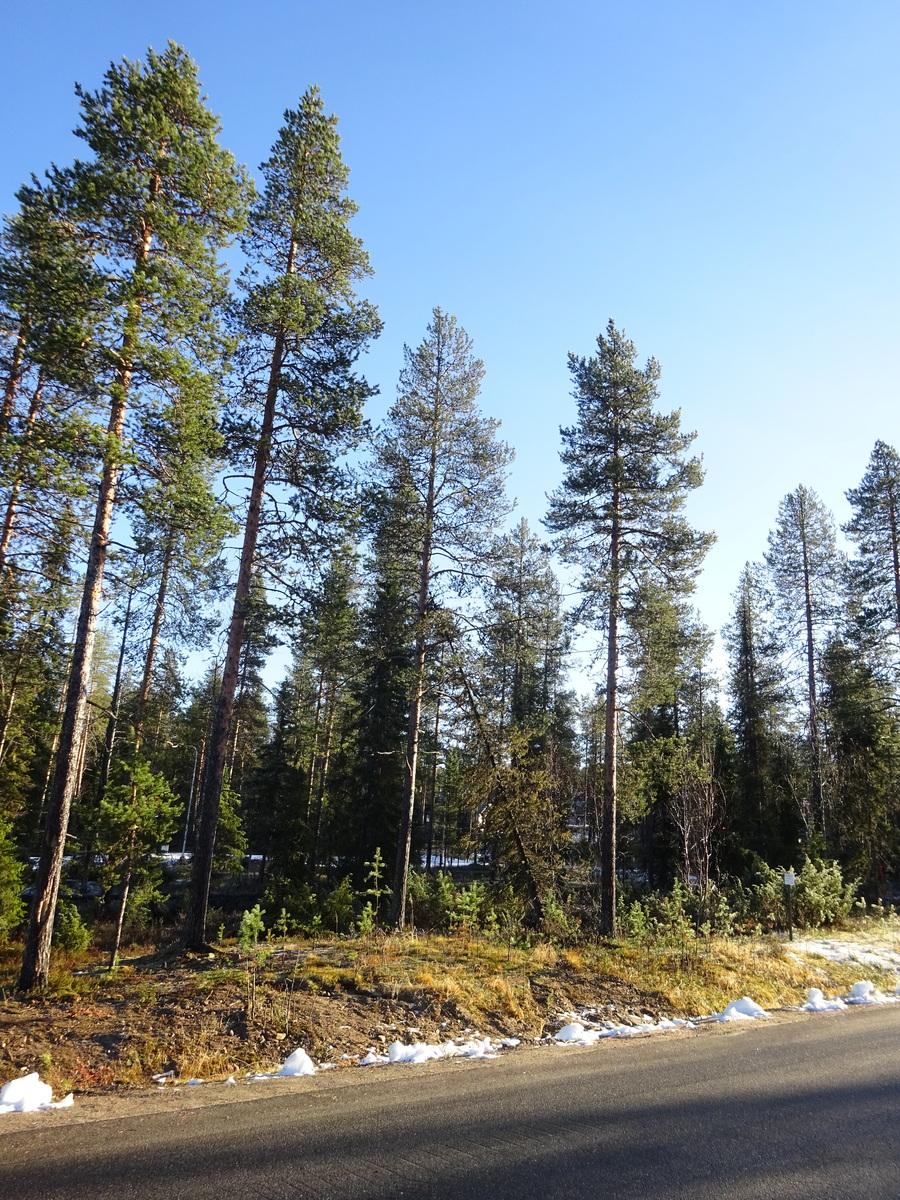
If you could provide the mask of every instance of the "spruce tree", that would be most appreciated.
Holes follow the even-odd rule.
[[[251,210],[243,249],[249,264],[241,282],[244,294],[236,319],[241,343],[236,362],[237,392],[229,428],[232,458],[250,477],[243,537],[220,689],[202,782],[191,901],[185,932],[188,945],[203,945],[218,814],[254,572],[277,574],[279,589],[290,588],[292,576],[308,568],[310,557],[333,546],[340,517],[350,517],[346,475],[340,467],[340,456],[353,442],[361,420],[361,406],[372,390],[353,370],[358,355],[380,328],[374,308],[356,298],[352,286],[369,273],[368,257],[348,226],[357,206],[345,195],[348,171],[341,157],[336,117],[326,115],[318,88],[312,87],[302,96],[297,110],[289,110],[269,158],[262,166],[263,186]]]
[[[856,544],[858,557],[853,565],[855,582],[865,598],[867,622],[879,630],[890,629],[895,643],[894,654],[899,650],[895,640],[900,637],[900,457],[894,448],[879,440],[873,450],[865,473],[858,487],[849,489],[846,495],[853,509],[853,518],[842,528]]]
[[[140,438],[141,423],[168,401],[167,391],[188,389],[218,370],[224,347],[217,315],[224,298],[224,281],[216,255],[241,226],[245,183],[232,157],[217,145],[218,121],[201,99],[196,67],[181,48],[171,44],[161,55],[149,50],[146,61],[113,63],[97,93],[78,88],[83,122],[77,131],[94,156],[50,175],[79,238],[90,246],[96,272],[104,284],[102,346],[95,385],[108,401],[97,497],[46,826],[20,980],[23,989],[46,984],[54,914],[70,808],[79,780],[79,741],[84,720],[103,578],[120,475],[130,454],[127,438]]]
[[[886,898],[886,876],[895,866],[900,848],[898,785],[900,781],[900,724],[890,690],[847,641],[837,637],[829,640],[821,656],[822,708],[826,733],[825,775],[829,782],[830,845],[846,869],[861,877],[870,897]]]
[[[742,571],[734,598],[734,613],[724,633],[730,661],[729,688],[731,699],[729,717],[736,745],[736,791],[733,815],[740,844],[774,863],[785,861],[796,850],[797,812],[784,780],[790,773],[791,743],[787,730],[787,707],[789,692],[781,659],[781,648],[773,629],[761,568],[748,562]]]
[[[700,461],[686,456],[695,435],[680,432],[680,413],[660,414],[653,409],[660,366],[651,358],[642,369],[636,365],[636,348],[611,321],[597,340],[598,354],[593,358],[568,357],[578,409],[578,424],[562,430],[565,479],[551,497],[547,527],[560,535],[556,542],[563,559],[581,567],[585,595],[584,614],[599,624],[606,638],[606,663],[603,825],[601,839],[601,927],[607,936],[616,933],[617,732],[619,707],[620,639],[627,607],[650,578],[675,594],[689,592],[713,536],[694,531],[680,513],[688,494],[703,481]]]

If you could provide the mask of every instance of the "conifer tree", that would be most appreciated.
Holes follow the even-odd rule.
[[[417,567],[415,553],[417,521],[414,490],[400,482],[395,488],[370,488],[366,508],[370,547],[368,569],[369,585],[360,609],[358,666],[350,687],[352,699],[348,748],[343,768],[345,797],[339,819],[347,852],[357,871],[381,848],[388,862],[395,856],[399,807],[404,785],[404,759],[415,626]]]
[[[703,482],[699,459],[686,457],[694,435],[680,432],[678,411],[665,415],[653,411],[660,366],[651,358],[642,369],[635,364],[636,348],[610,320],[605,335],[598,336],[598,355],[592,358],[568,357],[578,409],[578,425],[562,429],[565,480],[551,498],[547,527],[560,535],[556,542],[564,560],[581,566],[586,599],[584,614],[599,622],[606,638],[606,726],[604,738],[604,790],[601,847],[601,924],[603,933],[613,936],[616,926],[617,737],[621,628],[628,603],[651,578],[675,594],[689,592],[712,537],[693,530],[680,513],[688,493]]]
[[[857,545],[858,560],[853,564],[855,581],[865,598],[869,621],[879,630],[890,629],[895,640],[900,636],[900,457],[894,448],[879,440],[875,444],[865,473],[858,487],[849,489],[846,494],[853,509],[853,518],[842,528]]]
[[[421,711],[426,684],[426,658],[439,596],[445,582],[465,590],[475,569],[481,570],[489,558],[493,531],[506,511],[503,483],[510,452],[496,437],[497,422],[482,416],[475,403],[485,368],[473,355],[471,339],[453,318],[436,307],[423,342],[414,351],[407,347],[396,400],[377,439],[377,470],[386,486],[407,485],[414,493],[413,551],[416,562],[415,636],[409,702],[403,795],[400,807],[391,917],[393,925],[404,925],[418,764]]]
[[[829,815],[831,830],[830,844],[846,868],[861,877],[870,896],[886,897],[886,876],[896,862],[900,848],[898,786],[900,782],[900,722],[888,688],[845,640],[835,636],[827,643],[821,658],[822,708],[827,737],[827,752],[824,770],[830,784]]]
[[[780,656],[780,646],[773,630],[760,568],[748,562],[742,571],[734,598],[734,613],[724,635],[729,654],[731,706],[729,716],[737,750],[736,767],[737,772],[734,817],[741,844],[773,862],[782,862],[796,850],[797,814],[784,782],[791,750],[786,732],[788,689]]]
[[[244,297],[237,315],[241,344],[237,359],[238,392],[230,426],[232,456],[250,475],[244,531],[220,690],[204,771],[192,881],[192,900],[185,931],[188,945],[203,945],[218,813],[254,571],[277,575],[279,588],[289,587],[292,572],[303,572],[313,551],[321,553],[333,543],[340,516],[350,516],[346,477],[339,464],[341,455],[352,443],[361,420],[360,409],[372,390],[353,370],[355,360],[380,327],[374,308],[356,298],[352,286],[369,273],[368,257],[348,226],[357,206],[345,195],[348,171],[341,158],[336,116],[327,116],[317,87],[303,94],[297,110],[289,110],[268,160],[262,165],[263,187],[251,210],[243,248],[249,264],[242,281]],[[264,501],[271,505],[264,523]]]
[[[79,779],[79,741],[83,724],[105,565],[120,475],[129,453],[126,440],[167,399],[166,391],[205,387],[207,374],[218,372],[224,346],[216,315],[224,299],[224,283],[216,254],[241,226],[245,184],[233,158],[217,144],[218,121],[201,100],[195,66],[182,49],[172,44],[161,55],[149,50],[146,61],[112,64],[99,91],[92,93],[78,87],[83,122],[76,131],[94,155],[49,177],[81,239],[90,246],[96,273],[103,279],[103,321],[96,387],[109,400],[97,498],[46,827],[20,981],[23,990],[46,983],[53,921],[69,812]]]
[[[489,736],[493,746],[480,748],[481,789],[471,797],[483,812],[483,836],[493,860],[529,898],[536,890],[542,902],[556,891],[565,866],[571,858],[571,840],[568,828],[575,788],[574,731],[572,727],[571,696],[564,688],[564,672],[569,640],[559,584],[548,561],[548,553],[523,519],[497,547],[497,562],[487,589],[488,605],[479,619],[481,651],[477,687],[484,714],[484,728],[475,733]]]
[[[822,769],[822,741],[818,691],[818,645],[836,619],[842,560],[837,548],[833,516],[815,493],[802,485],[781,501],[776,528],[770,534],[766,558],[781,634],[787,646],[803,664],[799,674],[806,708],[810,767],[810,811],[813,828],[824,838],[826,833]]]

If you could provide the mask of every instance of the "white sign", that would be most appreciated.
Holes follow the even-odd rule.
[[[787,871],[784,875],[784,882],[785,886],[789,887],[793,887],[796,881],[793,871]]]

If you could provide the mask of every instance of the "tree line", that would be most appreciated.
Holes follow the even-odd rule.
[[[356,293],[371,269],[356,235],[336,121],[314,87],[290,110],[256,179],[219,145],[219,123],[202,98],[195,65],[178,45],[110,66],[98,91],[77,90],[85,157],[24,184],[0,240],[3,399],[0,427],[0,933],[18,925],[24,859],[35,856],[20,986],[45,984],[62,877],[97,869],[115,902],[114,960],[127,917],[146,909],[161,845],[191,852],[191,888],[182,934],[190,947],[206,943],[211,880],[249,852],[259,857],[268,908],[301,923],[326,896],[348,895],[390,862],[388,921],[403,928],[423,877],[459,859],[478,864],[527,923],[561,915],[614,935],[625,893],[683,882],[706,908],[714,891],[751,879],[759,864],[829,857],[883,899],[895,869],[900,459],[881,441],[850,500],[852,557],[839,551],[833,517],[806,486],[784,498],[763,559],[742,572],[728,629],[729,679],[717,680],[709,662],[712,640],[689,601],[712,535],[692,529],[682,508],[703,474],[679,415],[658,410],[658,371],[610,321],[590,357],[569,356],[577,423],[562,431],[563,481],[550,498],[543,538],[523,520],[510,526],[505,480],[512,453],[477,404],[484,367],[456,318],[435,307],[419,346],[406,349],[394,404],[376,429],[363,413],[375,390],[358,369],[360,357],[381,328],[376,309]],[[598,630],[604,647],[594,694],[578,697],[567,681],[578,630]],[[276,644],[290,647],[292,664],[273,693],[262,670]],[[576,582],[566,596],[554,567],[556,556]],[[198,651],[210,665],[198,681],[187,668]]]

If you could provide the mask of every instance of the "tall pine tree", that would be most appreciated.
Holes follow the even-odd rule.
[[[680,413],[660,414],[653,409],[660,366],[651,358],[643,368],[636,366],[636,348],[610,320],[605,334],[598,336],[595,358],[568,357],[578,409],[578,424],[562,429],[564,480],[551,498],[547,527],[560,535],[556,543],[564,560],[580,566],[586,597],[585,611],[605,633],[607,654],[605,707],[603,827],[601,837],[601,924],[604,934],[615,934],[616,910],[617,735],[621,629],[627,607],[650,578],[674,594],[689,592],[713,537],[693,530],[681,514],[687,495],[703,481],[700,461],[686,456],[695,435],[680,432]]]
[[[51,173],[51,183],[65,204],[67,215],[94,255],[94,269],[104,282],[101,371],[95,382],[108,401],[99,486],[43,844],[20,979],[24,989],[47,983],[50,943],[70,808],[79,780],[79,752],[106,560],[119,480],[128,451],[131,422],[139,426],[175,390],[205,385],[206,375],[217,373],[224,346],[216,314],[224,299],[224,282],[216,254],[241,226],[245,184],[233,158],[217,145],[218,121],[201,99],[196,67],[182,49],[172,44],[161,55],[149,50],[146,61],[112,64],[99,91],[92,93],[79,88],[83,122],[76,131],[93,153],[93,158]]]
[[[374,308],[356,298],[352,286],[369,273],[368,257],[348,226],[357,206],[345,195],[348,171],[341,157],[336,117],[326,115],[318,88],[310,88],[301,98],[298,110],[289,110],[268,160],[262,165],[263,187],[251,211],[243,247],[249,265],[243,278],[244,298],[237,318],[242,342],[237,361],[238,393],[231,428],[233,457],[251,474],[244,529],[219,697],[204,772],[186,939],[190,945],[203,945],[217,822],[254,572],[276,572],[280,588],[289,584],[292,571],[302,570],[313,550],[320,554],[334,535],[337,518],[348,513],[346,480],[338,461],[361,423],[361,406],[372,390],[352,370],[359,354],[380,328]],[[270,507],[263,522],[266,497]]]

